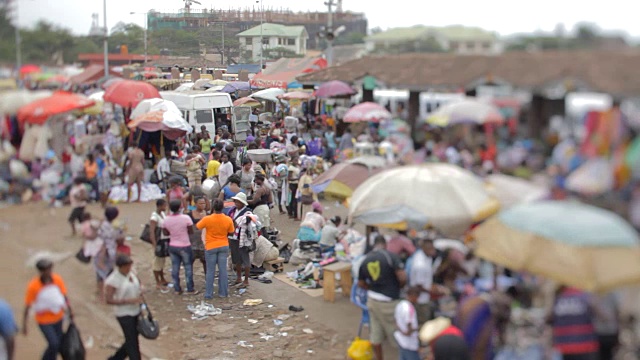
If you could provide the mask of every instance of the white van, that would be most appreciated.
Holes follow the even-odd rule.
[[[229,94],[225,93],[221,93],[200,91],[186,91],[182,92],[170,91],[160,92],[162,98],[173,102],[183,113],[185,120],[194,127],[194,132],[199,132],[202,125],[204,125],[212,136],[216,133],[216,128],[222,125],[228,125],[230,132],[233,123],[232,114],[233,103]]]
[[[408,109],[409,91],[405,90],[383,89],[376,89],[373,94],[375,103],[389,108],[392,114],[397,114],[401,106],[404,110],[405,116]],[[422,92],[419,97],[420,101],[419,119],[423,120],[427,118],[428,114],[436,110],[441,106],[449,102],[463,99],[465,95],[458,93],[448,93]],[[354,95],[354,101],[360,102],[361,94]]]

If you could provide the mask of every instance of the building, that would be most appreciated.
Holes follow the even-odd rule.
[[[109,65],[114,66],[120,66],[138,64],[144,64],[145,56],[136,54],[109,53],[108,55]],[[78,61],[82,66],[95,65],[100,65],[104,64],[104,53],[82,53],[78,55]],[[148,55],[147,60],[150,61],[156,61],[162,57],[155,55]]]
[[[275,49],[283,49],[289,51],[298,56],[304,56],[306,53],[309,36],[304,26],[288,26],[271,23],[266,23],[242,32],[236,35],[239,40],[241,50],[249,52],[248,58],[255,60],[261,58],[261,51],[265,52]]]
[[[413,27],[392,29],[367,37],[365,41],[367,50],[371,53],[396,53],[423,52],[451,52],[459,54],[491,55],[502,53],[503,45],[497,34],[478,28],[455,25],[441,28],[418,25]]]
[[[320,49],[324,46],[317,36],[328,23],[328,12],[296,12],[286,9],[266,9],[262,11],[257,7],[244,9],[217,10],[213,9],[191,9],[187,12],[183,10],[177,11],[169,11],[149,10],[148,15],[148,25],[150,31],[162,29],[178,29],[193,31],[216,28],[224,29],[224,35],[230,37],[264,23],[270,23],[291,26],[304,26],[309,36],[306,46],[310,49]],[[341,36],[347,36],[352,33],[367,34],[368,28],[368,22],[364,14],[338,10],[333,15],[333,22],[335,29],[343,25],[345,29]]]

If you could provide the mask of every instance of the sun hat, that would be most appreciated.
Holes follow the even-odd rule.
[[[248,205],[247,198],[246,194],[241,192],[232,197],[231,200],[236,200],[242,203],[246,206]]]
[[[451,326],[451,320],[447,318],[443,317],[439,317],[429,321],[424,324],[421,329],[419,335],[420,340],[425,343],[429,343],[434,340],[445,330]]]
[[[37,270],[42,271],[48,270],[48,269],[52,268],[53,264],[52,260],[50,258],[46,257],[43,257],[37,261],[36,266]]]

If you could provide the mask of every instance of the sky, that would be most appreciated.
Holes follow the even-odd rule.
[[[343,0],[344,11],[365,12],[369,22],[369,28],[379,27],[383,29],[421,24],[433,26],[443,26],[457,24],[468,26],[476,26],[505,35],[539,31],[553,31],[561,22],[567,30],[571,30],[577,23],[584,21],[594,23],[602,29],[611,30],[618,30],[634,37],[640,37],[640,22],[632,5],[633,1],[623,0],[612,0],[587,3],[583,0],[541,0],[524,2],[501,0],[452,0],[430,1],[400,0],[389,1],[373,0]],[[92,13],[99,13],[102,25],[103,0],[13,0],[19,2],[19,25],[24,26],[33,26],[39,19],[44,19],[72,30],[74,34],[87,34],[90,28]],[[145,17],[143,13],[151,9],[167,12],[175,12],[184,7],[184,0],[107,0],[107,24],[110,29],[119,21],[127,23],[132,22],[144,26]],[[264,8],[288,8],[294,11],[327,10],[323,0],[262,0]],[[254,0],[200,0],[202,5],[193,5],[192,8],[248,8],[261,6]],[[130,12],[138,12],[142,14],[131,15]]]

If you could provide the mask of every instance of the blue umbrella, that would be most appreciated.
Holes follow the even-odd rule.
[[[237,91],[247,91],[251,90],[251,87],[249,82],[237,81],[232,81],[234,82],[230,82],[226,85],[224,87],[220,92],[233,93]]]

